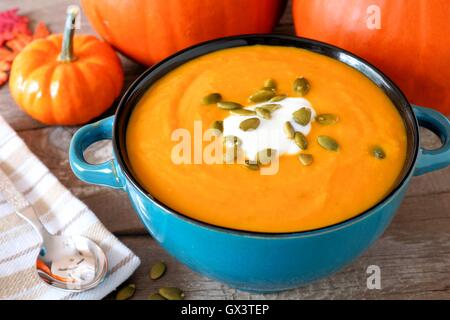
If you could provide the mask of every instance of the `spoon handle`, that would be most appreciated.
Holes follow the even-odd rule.
[[[25,198],[22,193],[18,191],[12,182],[2,169],[0,169],[0,191],[5,199],[14,209],[18,215],[32,225],[34,229],[38,232],[42,240],[44,235],[49,234],[45,228],[39,219],[36,215],[30,203]]]

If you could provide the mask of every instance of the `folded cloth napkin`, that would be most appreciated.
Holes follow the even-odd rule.
[[[98,287],[82,293],[71,293],[53,288],[45,284],[40,280],[35,271],[36,258],[39,252],[39,238],[32,227],[15,213],[13,208],[8,204],[0,193],[0,299],[98,299],[102,298],[115,289],[134,272],[140,263],[139,259],[111,233],[107,230],[90,210],[59,182],[43,163],[29,150],[23,141],[9,125],[0,116],[0,167],[9,177],[17,188],[33,206],[40,220],[52,234],[83,235],[95,241],[104,251],[108,260],[108,272],[106,278]]]

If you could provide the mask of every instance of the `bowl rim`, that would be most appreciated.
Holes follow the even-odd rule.
[[[376,212],[377,208],[387,204],[392,198],[398,194],[407,183],[413,172],[417,160],[419,149],[419,125],[413,109],[401,89],[384,73],[364,59],[342,48],[323,42],[307,38],[290,35],[268,34],[248,34],[242,35],[222,37],[203,42],[179,51],[146,69],[127,89],[120,100],[114,117],[112,143],[114,157],[127,181],[142,195],[158,207],[173,216],[196,226],[215,231],[241,236],[263,238],[289,238],[311,236],[330,232],[347,227],[367,218]],[[399,97],[411,118],[413,130],[413,154],[409,156],[409,162],[403,171],[403,175],[392,189],[378,202],[364,211],[354,216],[331,225],[302,231],[284,232],[264,232],[243,230],[220,226],[192,218],[170,207],[152,196],[138,181],[134,176],[131,169],[126,164],[123,155],[126,151],[122,149],[118,142],[118,136],[127,133],[119,131],[118,121],[122,112],[126,108],[127,102],[139,89],[151,73],[163,66],[170,63],[180,56],[193,51],[204,49],[207,51],[199,54],[181,64],[211,52],[247,45],[227,45],[233,41],[257,39],[290,41],[312,45],[336,51],[360,62],[381,78],[391,89],[394,94]],[[368,76],[348,63],[327,55],[328,57],[343,63]],[[206,50],[208,46],[218,45],[222,43],[226,45],[212,50]],[[280,42],[279,46],[291,47]],[[403,122],[408,121],[402,115]],[[380,86],[369,78],[375,85]],[[397,104],[389,97],[392,103]],[[172,70],[180,65],[176,65]]]

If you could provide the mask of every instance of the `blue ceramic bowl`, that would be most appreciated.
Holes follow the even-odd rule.
[[[372,65],[350,53],[336,47],[315,41],[290,36],[270,35],[250,35],[219,39],[195,46],[174,55],[149,69],[133,83],[121,100],[116,115],[83,127],[73,137],[70,148],[70,163],[74,172],[80,179],[89,183],[106,186],[127,192],[133,206],[145,226],[151,234],[170,254],[195,271],[243,290],[269,292],[297,287],[334,273],[361,255],[384,231],[392,219],[404,196],[413,175],[419,175],[448,166],[450,162],[450,122],[445,116],[431,109],[416,107],[412,108],[397,86]],[[197,221],[171,209],[147,192],[134,177],[126,154],[125,137],[127,122],[134,107],[144,92],[159,78],[183,63],[210,52],[222,49],[256,44],[290,46],[307,49],[336,59],[362,72],[388,95],[403,118],[408,136],[408,156],[401,175],[392,191],[375,206],[351,219],[325,228],[303,232],[279,234],[267,234],[232,230]],[[99,165],[88,164],[83,157],[83,151],[95,141],[112,138],[114,150],[114,159]],[[419,125],[430,129],[442,139],[443,146],[436,150],[426,150],[419,147]]]

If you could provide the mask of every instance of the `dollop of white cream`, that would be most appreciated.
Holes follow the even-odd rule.
[[[316,113],[309,101],[303,98],[287,98],[278,102],[268,102],[252,105],[244,108],[250,110],[255,110],[256,107],[261,107],[267,104],[277,104],[282,107],[272,112],[271,119],[264,119],[256,115],[250,116],[241,116],[230,114],[223,122],[223,136],[233,135],[239,137],[242,142],[241,148],[245,153],[247,159],[255,160],[258,152],[264,149],[270,148],[277,150],[278,155],[299,153],[300,149],[295,143],[293,139],[288,139],[285,134],[283,128],[285,122],[289,121],[295,130],[300,132],[307,136],[311,129],[311,122],[305,126],[301,126],[294,121],[292,114],[296,111],[304,107],[311,110],[311,119],[315,119]],[[257,117],[260,119],[260,125],[256,130],[250,131],[244,131],[239,128],[240,123],[246,119]]]

